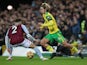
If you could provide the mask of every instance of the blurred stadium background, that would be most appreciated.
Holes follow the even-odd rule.
[[[44,21],[39,12],[39,8],[41,4],[41,3],[45,2],[49,3],[52,7],[52,8],[51,12],[57,21],[59,27],[68,41],[73,40],[70,38],[74,35],[77,42],[77,39],[81,40],[83,45],[83,53],[86,57],[87,55],[87,0],[0,0],[0,55],[2,55],[4,53],[5,49],[5,43],[4,39],[6,32],[10,25],[12,25],[13,20],[17,19],[18,18],[22,19],[23,24],[24,24],[28,27],[29,31],[31,34],[33,36],[38,39],[42,39],[47,33],[48,35],[48,31],[46,28],[45,31],[40,31],[37,25],[38,22],[42,22]],[[57,44],[55,43],[53,46],[54,46]],[[10,7],[7,6],[11,5],[10,6]],[[41,48],[43,49],[42,46]]]

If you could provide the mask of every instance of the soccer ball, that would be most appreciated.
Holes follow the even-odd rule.
[[[27,54],[27,58],[32,59],[34,57],[34,53],[32,51],[28,51]]]

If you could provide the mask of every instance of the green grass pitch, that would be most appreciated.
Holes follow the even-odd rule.
[[[34,57],[33,59],[29,59],[25,57],[13,57],[13,60],[11,61],[7,61],[6,58],[8,57],[4,57],[0,56],[0,65],[87,65],[87,57],[83,58],[85,59],[76,58],[62,57],[57,57],[53,59],[45,61],[40,60],[38,57]]]

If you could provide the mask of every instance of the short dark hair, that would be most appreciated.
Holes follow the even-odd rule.
[[[18,19],[14,20],[14,22],[18,22],[23,21],[21,19]]]

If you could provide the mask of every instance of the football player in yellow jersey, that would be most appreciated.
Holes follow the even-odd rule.
[[[40,44],[44,47],[49,51],[54,52],[53,48],[48,44],[47,45],[48,42],[53,43],[54,40],[58,42],[58,43],[62,43],[64,47],[67,47],[73,50],[77,53],[78,53],[81,58],[83,58],[82,54],[81,54],[79,50],[78,52],[78,49],[72,45],[68,43],[67,42],[61,32],[57,26],[57,25],[56,21],[52,15],[52,14],[49,13],[49,11],[51,7],[50,5],[46,3],[42,3],[42,5],[40,7],[40,12],[42,15],[45,21],[42,25],[42,23],[37,23],[39,24],[41,29],[45,28],[46,26],[49,30],[49,34],[44,37],[41,41]]]
[[[57,57],[62,56],[71,56],[71,57],[76,53],[74,51],[69,49],[70,48],[65,47],[61,44],[58,44],[57,46],[56,53],[53,53],[53,54],[52,58],[56,57],[59,56]],[[73,35],[71,38],[71,40],[69,42],[74,46],[80,50],[81,50],[81,53],[83,49],[82,46],[82,42],[79,37],[79,39],[78,39]]]

